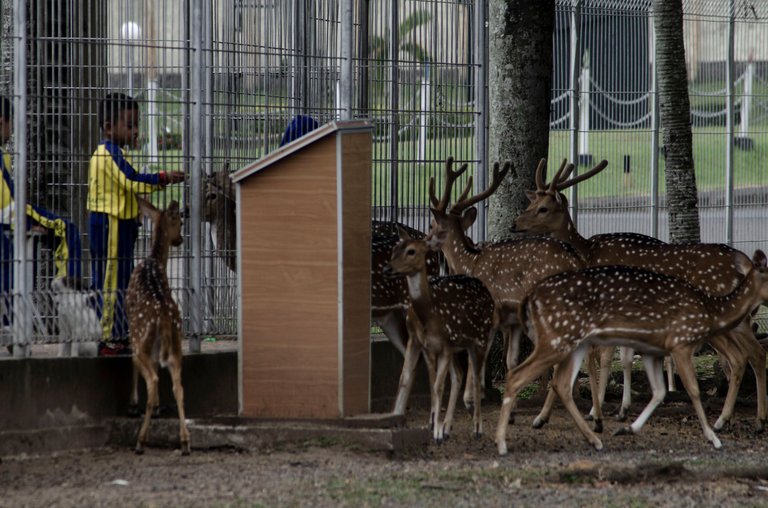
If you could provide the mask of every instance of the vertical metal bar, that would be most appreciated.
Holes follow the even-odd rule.
[[[580,90],[580,79],[582,68],[582,61],[580,47],[581,0],[574,0],[571,10],[570,45],[570,82],[571,86],[570,93],[569,143],[571,161],[575,166],[574,175],[578,173],[579,159],[579,134],[580,112],[579,106]],[[571,215],[574,225],[578,228],[578,201],[577,186],[570,186],[570,197]]]
[[[359,76],[358,87],[359,91],[358,104],[358,111],[360,116],[365,118],[369,116],[368,82],[369,82],[369,65],[370,61],[369,56],[369,4],[370,0],[359,0],[358,8],[359,16],[359,50],[358,54],[359,62]]]
[[[390,46],[389,50],[391,75],[390,92],[391,117],[390,132],[390,221],[397,221],[399,210],[399,177],[398,173],[399,163],[399,145],[398,141],[399,121],[399,78],[398,74],[399,50],[400,43],[399,38],[399,10],[398,1],[393,1],[391,6],[390,19]]]
[[[340,50],[341,56],[340,89],[340,101],[339,106],[341,119],[352,119],[353,87],[353,46],[354,42],[353,25],[353,4],[354,0],[342,0],[340,21],[341,27],[341,46]]]
[[[191,0],[191,28],[190,39],[192,52],[191,57],[190,95],[191,107],[190,130],[191,152],[190,200],[193,205],[190,209],[190,248],[191,254],[190,267],[189,312],[190,322],[189,337],[190,352],[199,352],[202,329],[201,317],[203,313],[200,297],[202,293],[202,263],[201,224],[200,204],[203,148],[204,147],[203,96],[205,81],[204,43],[203,30],[204,0]]]
[[[655,46],[656,48],[653,14],[649,18],[649,25],[650,39],[652,51],[650,51],[651,65],[651,146],[650,160],[651,164],[650,186],[651,202],[651,236],[659,238],[659,223],[660,219],[659,200],[659,169],[660,171],[659,155],[660,116],[658,94],[658,82],[656,70]]]
[[[474,79],[476,119],[475,128],[475,151],[478,162],[477,169],[477,188],[481,190],[488,187],[488,169],[486,165],[488,158],[488,136],[487,127],[489,119],[488,74],[488,35],[487,31],[488,21],[488,5],[484,0],[475,0],[473,4],[474,11],[475,57],[477,62],[469,62],[475,68]],[[477,234],[479,239],[484,241],[487,237],[487,207],[488,199],[484,205],[478,207],[478,217]]]
[[[14,236],[14,258],[16,262],[13,267],[14,284],[11,292],[15,295],[13,303],[13,327],[14,357],[25,357],[29,355],[28,341],[31,337],[32,327],[32,313],[28,306],[31,288],[27,285],[29,268],[26,244],[27,164],[27,117],[26,112],[27,104],[26,55],[27,41],[26,30],[27,26],[26,19],[27,6],[25,0],[14,0],[14,8],[14,84],[14,116],[15,148],[16,154],[14,168],[15,203]]]
[[[734,34],[735,30],[734,7],[734,0],[730,0],[729,5],[729,10],[726,73],[727,88],[726,113],[726,180],[725,184],[726,230],[726,243],[733,246],[733,228],[734,214],[733,205],[734,183]]]

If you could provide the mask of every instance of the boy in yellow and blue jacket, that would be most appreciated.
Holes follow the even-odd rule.
[[[89,214],[89,232],[93,286],[101,290],[103,302],[101,307],[102,341],[99,346],[99,356],[130,354],[128,346],[128,327],[123,303],[125,291],[134,267],[134,247],[138,235],[139,213],[136,195],[149,193],[184,180],[183,172],[138,173],[121,147],[137,146],[139,131],[139,103],[131,97],[120,93],[106,95],[99,105],[98,120],[104,137],[90,159],[87,207]]]
[[[46,233],[42,240],[54,251],[54,259],[56,270],[56,277],[82,277],[81,242],[79,230],[74,223],[40,207],[26,204],[27,229],[35,227]],[[0,290],[6,299],[6,310],[11,306],[10,293],[13,283],[13,269],[12,264],[14,257],[12,233],[13,224],[9,220],[0,224]],[[0,210],[9,211],[14,199],[14,184],[11,172],[12,166],[11,155],[0,150],[0,161],[2,176],[0,183]],[[13,108],[10,100],[6,97],[0,97],[0,145],[5,145],[11,138],[13,118]],[[8,326],[11,322],[10,313],[3,316],[3,324]],[[11,214],[5,213],[5,219],[9,218]]]

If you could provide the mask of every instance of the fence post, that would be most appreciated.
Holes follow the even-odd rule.
[[[754,72],[754,64],[752,60],[752,56],[750,53],[750,58],[744,73],[744,86],[742,98],[740,125],[740,130],[739,134],[735,139],[736,146],[744,150],[751,150],[753,146],[753,141],[749,136],[749,130],[751,106]]]
[[[580,141],[579,130],[581,122],[580,106],[579,102],[580,94],[579,76],[583,73],[581,67],[582,61],[580,51],[579,27],[581,19],[581,0],[575,0],[571,8],[570,39],[570,81],[571,85],[570,98],[569,132],[570,136],[569,144],[570,150],[570,159],[576,166],[574,173],[578,174],[578,165],[580,150]],[[571,186],[569,193],[572,221],[576,227],[578,224],[578,199],[577,186]]]
[[[391,69],[392,73],[390,87],[391,120],[389,137],[390,145],[390,221],[397,221],[399,212],[399,201],[398,197],[399,179],[398,171],[399,163],[399,144],[398,140],[399,122],[399,78],[398,74],[399,60],[399,48],[400,44],[398,26],[399,28],[399,2],[393,1],[390,16],[390,49]]]
[[[734,30],[735,26],[734,15],[734,0],[730,0],[728,31],[726,71],[727,90],[726,95],[726,176],[725,188],[726,236],[725,242],[729,245],[733,245],[733,199],[734,177],[734,64]]]
[[[658,238],[659,234],[659,159],[660,155],[659,150],[660,116],[658,94],[658,81],[656,71],[657,68],[655,58],[655,31],[653,18],[649,18],[649,40],[651,47],[649,52],[651,59],[651,152],[650,160],[651,164],[650,186],[651,202],[651,236]]]
[[[191,149],[190,200],[191,204],[189,225],[191,258],[189,264],[189,279],[188,304],[189,328],[188,332],[190,352],[200,352],[202,327],[201,318],[203,310],[200,300],[202,293],[202,272],[201,217],[200,203],[203,166],[202,162],[204,142],[203,105],[204,76],[206,72],[203,51],[203,0],[192,0],[190,4],[192,18],[190,22],[190,40],[192,53],[190,71],[190,100],[191,104],[190,137]]]
[[[13,357],[28,357],[30,352],[29,343],[32,334],[31,289],[28,276],[30,269],[26,246],[27,160],[26,110],[27,106],[26,55],[27,42],[26,31],[26,20],[27,6],[24,0],[14,0],[14,23],[13,34],[15,43],[14,50],[14,128],[16,157],[14,162],[15,211],[13,243],[14,247],[13,285],[10,290],[15,296],[13,303]]]
[[[341,62],[338,105],[341,119],[352,119],[353,87],[353,50],[354,44],[353,21],[353,0],[343,0],[340,5],[341,13],[340,12],[341,36],[340,46],[341,54]]]
[[[581,70],[579,98],[580,96],[579,123],[580,136],[579,139],[579,158],[578,163],[587,165],[591,164],[592,157],[589,151],[589,139],[588,141],[590,127],[589,123],[590,107],[590,81],[589,54],[585,52],[585,61]]]
[[[474,14],[474,52],[475,62],[469,62],[477,67],[474,74],[474,102],[476,111],[474,132],[475,140],[475,158],[477,162],[477,169],[476,188],[481,190],[487,188],[488,178],[487,166],[488,154],[487,127],[488,123],[488,94],[487,90],[488,78],[487,71],[488,67],[487,2],[479,0],[475,0],[473,4]],[[487,215],[488,199],[484,204],[478,207],[477,238],[481,241],[487,240]]]
[[[426,162],[426,152],[428,121],[429,111],[431,106],[430,101],[430,68],[427,63],[421,82],[420,91],[420,114],[418,152],[417,158],[421,162]]]

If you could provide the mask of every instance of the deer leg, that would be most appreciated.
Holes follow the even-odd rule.
[[[432,412],[434,425],[433,432],[433,438],[437,444],[441,444],[444,439],[444,427],[440,422],[441,407],[444,389],[445,379],[451,360],[451,354],[444,351],[430,363],[436,362],[436,371],[432,379]]]
[[[181,363],[181,356],[172,355],[168,364],[168,368],[171,375],[174,397],[177,405],[180,429],[179,433],[180,439],[181,451],[182,455],[188,455],[190,452],[190,437],[186,422],[184,404],[184,395],[181,372],[182,368]]]
[[[487,347],[486,347],[481,360],[480,372],[478,377],[480,384],[481,396],[481,400],[483,400],[485,396],[485,380],[487,359],[494,341],[497,329],[494,329],[490,334]],[[471,377],[468,370],[465,388],[463,395],[463,401],[467,411],[474,412],[474,376]]]
[[[762,346],[753,335],[755,334],[750,334],[747,340],[749,347],[749,361],[750,365],[753,370],[756,380],[757,413],[756,432],[763,432],[768,416],[766,406],[766,353]]]
[[[532,428],[538,429],[542,428],[549,421],[556,396],[556,393],[552,385],[550,384],[547,390],[545,401],[539,413],[535,418],[532,424]],[[556,373],[558,367],[556,364],[553,369]]]
[[[429,429],[434,432],[437,427],[437,423],[440,413],[440,401],[437,401],[437,412],[435,412],[435,389],[436,379],[437,357],[425,349],[424,352],[424,359],[427,366],[430,391],[430,406]]]
[[[522,333],[522,329],[520,326],[512,325],[513,326],[504,327],[503,332],[506,356],[505,358],[505,362],[507,370],[511,370],[518,365],[519,358],[520,344]]]
[[[728,389],[721,413],[713,427],[715,431],[720,431],[732,419],[739,388],[745,372],[747,360],[745,355],[741,349],[739,342],[742,336],[737,333],[730,333],[725,336],[721,335],[711,338],[709,342],[719,355],[721,363],[725,362],[729,367],[731,373],[728,379]],[[728,346],[737,346],[732,349]]]
[[[146,445],[150,421],[154,407],[152,402],[158,398],[156,394],[158,387],[158,376],[155,368],[152,364],[150,358],[138,355],[133,355],[134,364],[140,371],[145,381],[147,392],[147,400],[144,417],[139,433],[135,451],[136,454],[142,454]]]
[[[621,427],[614,432],[614,435],[629,434],[638,433],[642,428],[655,409],[663,402],[666,394],[666,387],[664,383],[663,365],[663,361],[660,357],[648,355],[643,355],[643,362],[644,366],[652,391],[652,398],[640,414],[630,426],[626,427]]]
[[[449,365],[449,371],[451,378],[451,387],[449,395],[449,400],[446,412],[443,428],[443,436],[446,441],[448,439],[452,426],[453,419],[458,398],[458,394],[463,382],[463,375],[462,370],[457,361],[455,355],[451,354],[451,359]]]
[[[620,356],[623,369],[623,391],[621,407],[616,418],[619,421],[625,421],[631,405],[631,378],[632,364],[634,353],[633,349],[625,347],[620,347]]]
[[[672,356],[683,384],[690,397],[706,438],[711,442],[716,449],[721,448],[722,444],[710,426],[707,421],[705,412],[701,402],[699,388],[692,360],[692,351],[688,348],[682,348],[672,352]]]
[[[474,434],[475,438],[480,438],[482,434],[481,405],[482,396],[481,391],[482,389],[478,379],[477,381],[476,379],[474,393],[474,403],[473,420]],[[477,378],[481,375],[482,370],[483,359],[479,359],[476,350],[468,349],[468,372],[468,377],[471,376]]]
[[[561,361],[565,355],[549,349],[541,350],[538,343],[532,354],[524,362],[514,369],[507,372],[506,377],[504,394],[495,436],[498,453],[505,456],[508,451],[506,440],[506,434],[510,416],[520,390],[545,372],[551,366]]]
[[[395,402],[393,413],[397,415],[404,415],[406,410],[407,402],[413,385],[415,370],[422,349],[415,338],[410,338],[407,343],[406,351],[404,357],[404,361]]]
[[[570,356],[560,363],[554,374],[552,382],[553,389],[555,390],[576,424],[578,428],[587,440],[596,450],[600,450],[604,447],[598,436],[592,431],[584,418],[578,409],[573,399],[573,388],[578,372],[588,348],[588,345],[582,345],[572,352]],[[595,421],[597,426],[598,420]],[[598,422],[602,425],[601,421]]]
[[[674,369],[674,364],[670,356],[666,356],[664,359],[664,368],[666,372],[667,376],[667,384],[669,392],[676,392],[676,387]]]
[[[129,403],[128,414],[132,416],[139,416],[138,397],[138,392],[139,370],[135,362],[132,365],[132,385],[131,394],[129,399]]]

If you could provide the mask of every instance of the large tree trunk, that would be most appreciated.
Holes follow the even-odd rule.
[[[489,241],[512,237],[511,227],[514,220],[529,204],[524,192],[535,187],[535,169],[539,159],[547,156],[548,148],[552,66],[552,46],[555,4],[554,0],[539,1],[529,0],[490,0],[489,7],[489,89],[490,104],[489,161],[484,161],[490,168],[495,161],[511,161],[519,177],[508,177],[491,198],[488,222]]]
[[[653,0],[654,24],[656,35],[656,57],[659,99],[665,158],[666,187],[669,218],[670,242],[675,243],[700,241],[699,219],[697,205],[697,192],[692,151],[692,137],[690,121],[690,106],[688,93],[683,34],[683,13],[681,0]]]

